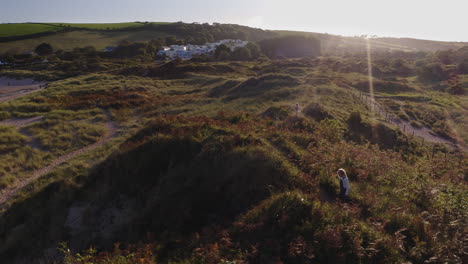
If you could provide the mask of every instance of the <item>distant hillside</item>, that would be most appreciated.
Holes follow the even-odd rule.
[[[55,32],[63,29],[64,28],[54,25],[50,25],[35,23],[20,23],[16,24],[0,24],[0,39],[11,38],[27,35],[32,35],[40,33],[49,32]]]
[[[195,23],[189,24],[180,22],[176,23],[152,22],[143,22],[140,26],[136,23],[102,24],[47,24],[47,26],[55,29],[55,31],[49,30],[45,24],[33,34],[15,36],[11,35],[12,30],[15,26],[22,27],[24,32],[28,32],[23,28],[27,26],[34,27],[40,24],[4,24],[0,25],[0,32],[6,31],[3,38],[0,36],[0,54],[5,53],[12,53],[12,54],[32,51],[35,47],[41,43],[46,42],[52,45],[54,49],[71,50],[78,47],[93,46],[97,49],[101,49],[107,46],[113,46],[117,45],[123,41],[147,41],[169,36],[174,36],[178,39],[182,39],[189,43],[204,43],[228,38],[235,39],[242,39],[256,41],[277,36],[278,34],[271,31],[267,31],[233,24],[216,24],[210,25],[207,23],[201,24]]]
[[[80,24],[74,23],[16,23],[0,24],[0,42],[23,39],[32,38],[36,37],[42,34],[44,35],[58,32],[78,30],[84,29],[87,30],[117,30],[121,29],[139,27],[145,25],[145,23],[139,22],[127,22],[123,23],[84,23]],[[166,24],[165,22],[157,23],[160,24]]]
[[[292,31],[272,31],[231,24],[222,24],[214,23],[214,25],[194,23],[189,24],[180,22],[175,23],[159,22],[129,22],[127,23],[88,23],[84,24],[62,23],[34,23],[0,24],[0,54],[7,53],[19,53],[32,51],[40,43],[46,42],[52,45],[55,49],[70,50],[78,47],[93,46],[97,49],[101,49],[107,46],[114,46],[124,41],[147,41],[163,37],[172,36],[190,43],[202,43],[227,38],[235,38],[255,41],[292,35],[299,36],[312,37],[320,40],[323,54],[339,54],[359,52],[365,52],[366,40],[360,37],[349,37],[320,33]],[[395,50],[402,51],[430,51],[456,49],[468,45],[468,42],[449,42],[413,39],[409,38],[372,38],[371,43],[373,49],[389,51]]]
[[[468,45],[468,42],[450,42],[404,38],[392,38],[389,37],[385,38],[370,38],[371,47],[374,49],[392,51],[390,50],[409,51],[431,51],[457,49]],[[366,39],[359,37],[350,37],[320,33],[292,31],[274,31],[281,35],[299,35],[313,37],[319,39],[321,42],[323,52],[327,54],[342,54],[348,52],[360,52],[365,51],[366,45]]]

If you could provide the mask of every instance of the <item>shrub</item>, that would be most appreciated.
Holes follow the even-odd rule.
[[[435,63],[435,64],[426,65],[426,66],[420,68],[418,72],[418,76],[420,80],[425,81],[433,81],[431,82],[443,81],[447,80],[449,77],[449,75],[445,70],[441,64],[439,64]]]
[[[262,117],[264,118],[268,118],[274,120],[284,120],[289,116],[290,108],[291,107],[284,106],[276,107],[272,106],[274,107],[270,107],[262,113]]]
[[[51,55],[53,53],[53,49],[51,45],[47,43],[41,43],[35,48],[35,52],[40,56],[44,56]]]
[[[312,118],[317,121],[321,121],[327,118],[329,119],[333,118],[332,117],[321,104],[317,103],[314,103],[309,105],[304,108],[303,113],[307,116]]]

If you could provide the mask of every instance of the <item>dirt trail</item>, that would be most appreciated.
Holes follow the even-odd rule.
[[[434,135],[431,130],[425,127],[417,128],[412,126],[411,122],[402,119],[392,113],[388,111],[379,103],[377,101],[362,93],[357,93],[357,97],[359,98],[370,107],[373,105],[375,113],[380,115],[382,117],[388,122],[393,124],[399,127],[403,133],[409,136],[416,136],[422,138],[426,141],[434,143],[440,143],[445,145],[452,149],[456,149],[458,148],[468,153],[468,147],[458,144],[456,144],[451,141],[440,136]]]
[[[8,94],[3,96],[0,96],[0,103],[7,102],[20,97],[36,92],[41,90],[44,88],[35,88],[37,89],[28,90],[24,90],[21,92],[12,94]]]
[[[7,201],[9,200],[22,189],[35,180],[49,173],[58,166],[77,156],[97,148],[98,147],[103,145],[111,140],[117,133],[117,127],[113,121],[112,123],[109,112],[104,112],[108,120],[109,120],[106,125],[107,129],[105,136],[100,140],[90,145],[75,151],[66,154],[59,157],[49,165],[43,168],[33,171],[29,177],[25,179],[18,179],[18,184],[0,191],[0,208],[4,206]],[[6,102],[32,93],[43,89],[48,85],[44,83],[30,84],[30,90],[22,90],[14,94],[0,95],[0,103]],[[13,119],[1,121],[0,124],[5,125],[10,125],[20,127],[22,127],[35,122],[41,121],[44,117],[40,116],[24,119]],[[0,87],[5,86],[5,82],[11,81],[11,79],[0,78]],[[17,82],[21,82],[21,80],[16,80]],[[30,143],[34,145],[34,142]]]
[[[47,87],[47,83],[43,82],[37,82],[31,79],[27,79],[19,80],[1,77],[0,78],[0,103],[7,102],[20,97],[39,91]]]
[[[66,154],[59,157],[49,165],[43,168],[33,171],[31,175],[27,178],[23,180],[19,179],[19,183],[15,186],[7,189],[0,192],[0,206],[4,205],[10,199],[17,193],[26,186],[35,180],[51,172],[58,166],[64,163],[77,156],[97,148],[98,147],[103,145],[111,140],[117,133],[117,126],[111,121],[108,121],[106,125],[107,129],[106,134],[102,139],[90,145],[75,151]],[[105,113],[109,120],[111,119],[108,113]]]
[[[21,119],[17,118],[15,119],[11,119],[0,121],[0,125],[11,126],[21,127],[26,126],[33,123],[42,121],[45,118],[42,116],[35,116],[37,117],[25,118]]]

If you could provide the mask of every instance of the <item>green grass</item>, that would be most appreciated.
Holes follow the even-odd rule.
[[[20,23],[4,24],[0,24],[0,37],[24,36],[29,35],[46,32],[53,32],[62,30],[67,28],[68,29],[77,30],[81,29],[102,30],[114,30],[118,29],[120,30],[128,28],[133,28],[140,27],[144,25],[144,23],[136,22],[125,22],[121,23]],[[158,25],[166,24],[170,24],[170,22],[149,22],[149,24]]]
[[[51,23],[51,25],[53,25],[63,27],[68,26],[74,28],[84,28],[88,29],[105,30],[113,30],[118,29],[131,28],[138,27],[143,25],[142,23],[132,22],[126,22],[124,23]]]
[[[44,167],[59,156],[84,147],[97,141],[104,136],[105,130],[102,123],[107,121],[105,117],[100,109],[91,108],[87,110],[76,111],[61,109],[60,106],[55,106],[46,101],[47,91],[41,95],[33,95],[17,99],[12,102],[0,104],[0,108],[4,114],[9,118],[23,118],[44,115],[44,121],[34,123],[24,128],[8,127],[1,128],[2,139],[0,143],[0,174],[1,188],[14,184],[17,179],[28,175],[35,169]]]
[[[25,143],[27,142],[27,138],[15,130],[14,127],[8,126],[0,126],[0,153],[4,153],[19,147]]]
[[[44,150],[55,155],[61,155],[79,149],[96,142],[103,137],[105,133],[105,129],[102,125],[89,123],[82,121],[77,121],[73,122],[67,121],[45,120],[47,121],[32,125],[28,128],[28,132],[33,135],[38,140],[41,147]]]
[[[94,46],[97,50],[102,49],[108,46],[115,46],[124,40],[135,41],[147,41],[167,36],[167,34],[156,31],[145,30],[133,31],[81,31],[79,30],[70,32],[62,33],[30,39],[29,39],[0,43],[0,53],[11,51],[17,51],[18,53],[30,51],[33,51],[36,46],[44,42],[51,44],[55,50],[61,49],[68,51],[77,47]]]
[[[4,37],[19,36],[29,35],[38,33],[58,31],[63,29],[62,27],[53,25],[38,24],[30,23],[20,23],[18,24],[0,24],[0,37]]]

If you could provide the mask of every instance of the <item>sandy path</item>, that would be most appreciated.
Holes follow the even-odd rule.
[[[35,85],[44,84],[44,82],[39,82],[29,78],[27,79],[15,79],[7,77],[0,77],[0,87],[3,86],[15,87],[16,86],[22,86]]]
[[[19,182],[16,186],[7,189],[0,192],[0,206],[4,205],[4,204],[23,188],[35,180],[51,172],[58,166],[64,163],[77,156],[87,152],[95,149],[98,147],[103,145],[111,140],[117,133],[117,127],[113,122],[109,121],[106,125],[107,129],[105,137],[98,141],[90,145],[75,151],[66,154],[59,157],[49,165],[43,168],[33,171],[31,175],[27,178],[23,180],[18,178]],[[109,117],[108,113],[105,114],[110,118]]]
[[[117,127],[111,120],[109,113],[105,111],[105,114],[109,120],[106,125],[107,129],[104,138],[90,145],[75,151],[66,154],[59,157],[49,165],[43,168],[33,171],[31,175],[25,179],[18,179],[19,183],[16,185],[1,191],[0,192],[0,207],[3,207],[8,200],[9,200],[23,188],[35,180],[49,173],[58,166],[77,156],[97,148],[98,147],[103,145],[111,140],[117,133]],[[43,116],[39,116],[25,119],[13,119],[1,121],[0,124],[5,125],[10,125],[20,127],[43,120]],[[34,85],[35,89],[11,95],[4,96],[0,96],[0,103],[9,101],[22,96],[41,90],[43,83],[37,83],[32,85]],[[8,82],[12,81],[12,79],[4,78],[0,78],[0,89]],[[17,85],[25,85],[21,82],[27,83],[32,81],[30,80],[15,80]]]
[[[1,96],[0,97],[0,103],[7,102],[20,97],[36,92],[42,90],[42,88],[37,87],[36,89],[28,90],[23,91],[19,93],[12,94]]]
[[[36,82],[31,79],[18,80],[2,77],[0,77],[0,103],[6,102],[32,93],[41,90],[48,85],[44,82]]]
[[[33,123],[42,121],[45,118],[42,116],[38,116],[34,117],[21,119],[11,119],[0,121],[0,125],[12,126],[21,127],[26,126]]]
[[[362,93],[357,93],[357,97],[359,98],[371,108],[372,104],[374,108],[374,113],[378,114],[382,117],[388,122],[393,124],[399,127],[403,133],[404,133],[408,136],[416,136],[422,138],[426,141],[434,143],[439,143],[444,144],[450,148],[453,149],[459,148],[464,151],[468,153],[468,147],[453,143],[453,142],[440,136],[434,135],[431,130],[425,127],[416,128],[412,126],[410,122],[402,119],[392,113],[388,111],[379,103],[377,101]]]

